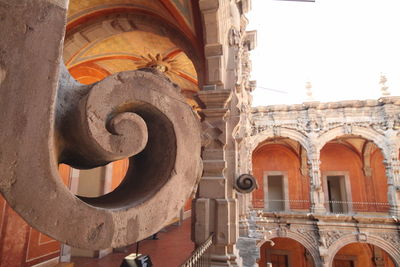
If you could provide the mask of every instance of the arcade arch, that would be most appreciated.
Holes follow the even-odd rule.
[[[383,162],[384,157],[379,148],[371,141],[352,135],[343,135],[325,143],[320,152],[320,159],[321,163],[320,167],[322,184],[325,197],[325,206],[327,210],[334,213],[365,212],[389,212],[388,195],[388,183]]]
[[[318,141],[316,144],[319,151],[329,142],[342,136],[357,136],[366,140],[370,140],[380,148],[385,158],[390,158],[391,152],[390,145],[383,135],[377,132],[371,128],[362,127],[350,125],[343,125],[332,129],[322,134],[318,137]]]
[[[366,246],[368,249],[372,248],[365,245],[371,245],[375,246],[383,251],[385,256],[389,258],[393,265],[391,266],[400,266],[400,252],[397,246],[391,242],[387,241],[380,237],[373,235],[367,234],[362,237],[366,240],[361,243],[359,235],[354,234],[350,234],[342,237],[335,241],[329,248],[328,254],[329,258],[327,262],[329,262],[329,266],[334,266],[334,259],[342,258],[337,255],[343,255],[349,254],[349,251],[352,251],[351,247],[347,247],[348,245],[357,244],[352,247],[358,246],[358,252],[362,251]],[[362,255],[364,261],[367,261],[368,256]],[[371,264],[372,265],[359,265],[362,266],[375,266]],[[368,255],[368,252],[363,253]]]
[[[259,188],[253,192],[253,206],[256,208],[262,208],[267,211],[287,211],[291,210],[304,211],[308,211],[310,207],[309,195],[310,187],[307,162],[307,154],[303,146],[298,141],[283,137],[276,137],[262,141],[252,154],[253,173],[258,182]]]
[[[260,258],[258,262],[260,267],[267,267],[269,262],[274,266],[290,266],[307,267],[320,266],[321,262],[319,257],[318,250],[307,242],[304,238],[293,233],[288,233],[287,237],[275,237],[263,243],[260,247]]]

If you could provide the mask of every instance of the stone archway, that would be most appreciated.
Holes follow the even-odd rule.
[[[299,142],[302,147],[308,152],[312,149],[310,149],[310,144],[307,137],[302,133],[300,131],[284,128],[278,128],[277,131],[276,131],[272,129],[268,129],[252,137],[251,137],[249,142],[251,145],[249,151],[252,152],[256,149],[259,144],[265,140],[268,139],[279,137],[285,137],[293,140]]]
[[[272,231],[272,233],[267,236],[267,240],[264,240],[264,242],[260,242],[257,244],[258,248],[261,248],[266,242],[270,242],[272,239],[277,238],[286,238],[291,239],[301,244],[310,254],[314,263],[314,266],[322,266],[322,262],[320,256],[318,248],[318,242],[314,236],[309,234],[309,230],[304,231],[304,234],[297,233],[290,230],[284,229],[281,229],[277,230]]]
[[[396,244],[392,244],[384,239],[377,236],[371,235],[366,235],[364,234],[360,235],[354,234],[350,234],[342,237],[338,239],[329,247],[327,255],[329,255],[327,260],[328,266],[332,266],[334,258],[340,249],[349,244],[354,243],[359,243],[363,239],[362,243],[367,243],[378,247],[382,249],[390,255],[393,261],[396,266],[400,266],[400,252],[398,248],[396,248]],[[397,240],[397,246],[400,244]]]
[[[67,26],[67,30],[64,43],[63,57],[68,68],[70,67],[71,59],[94,44],[102,40],[105,40],[117,35],[132,32],[147,32],[162,37],[166,37],[176,46],[175,50],[170,53],[175,55],[182,51],[190,60],[193,64],[196,71],[197,81],[201,89],[204,78],[204,65],[202,62],[202,56],[197,44],[192,42],[184,33],[169,22],[154,15],[143,13],[127,8],[123,9],[118,9],[104,16],[87,14],[87,19],[81,18],[83,22],[77,26],[71,27]],[[132,54],[116,54],[124,58],[133,59]],[[147,57],[149,55],[145,54],[141,56]]]
[[[351,126],[343,125],[332,129],[326,132],[318,137],[317,147],[319,151],[330,141],[340,136],[346,135],[350,135],[359,136],[365,139],[370,140],[376,144],[381,150],[385,158],[386,159],[390,158],[391,152],[391,148],[386,139],[383,135],[375,131],[374,129],[370,128],[355,126]]]

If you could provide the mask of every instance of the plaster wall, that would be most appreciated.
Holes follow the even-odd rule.
[[[321,171],[322,179],[328,175],[337,172],[341,172],[348,175],[350,188],[346,188],[351,194],[350,198],[346,201],[359,202],[366,202],[370,203],[377,202],[387,202],[387,185],[384,166],[382,161],[383,157],[380,151],[376,151],[371,158],[371,164],[373,172],[372,177],[366,177],[363,172],[361,159],[359,155],[346,146],[339,144],[326,144],[321,151],[321,163],[320,167]],[[352,209],[359,212],[387,211],[387,205],[386,210],[382,210],[382,206],[370,205],[354,205]]]
[[[299,202],[292,202],[289,206],[290,209],[309,209],[309,180],[308,176],[304,177],[300,172],[300,160],[296,154],[285,146],[277,144],[269,144],[257,149],[253,154],[253,173],[257,180],[259,187],[253,193],[253,206],[256,208],[264,208],[264,199],[265,195],[264,188],[264,174],[270,172],[283,172],[287,173],[288,179],[288,192],[289,200],[302,200]]]
[[[372,153],[371,157],[372,179],[373,186],[374,190],[374,194],[370,194],[375,198],[376,203],[377,202],[383,203],[388,201],[387,198],[388,200],[387,192],[388,194],[387,178],[385,172],[385,167],[383,163],[384,159],[383,155],[382,154],[379,150],[377,150]],[[387,212],[385,211],[389,211],[385,208],[381,209],[382,208],[377,207],[379,211],[381,210]]]

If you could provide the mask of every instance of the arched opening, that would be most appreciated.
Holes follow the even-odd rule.
[[[191,104],[196,104],[192,96],[202,87],[203,68],[203,52],[201,48],[201,38],[197,38],[196,35],[202,36],[197,26],[197,5],[184,3],[180,5],[179,9],[170,6],[166,6],[160,1],[131,1],[117,0],[107,1],[101,0],[83,4],[79,1],[73,0],[69,2],[67,30],[65,38],[63,55],[65,64],[73,76],[76,78],[75,74],[82,71],[86,74],[78,79],[82,83],[93,83],[100,75],[101,79],[113,73],[147,67],[155,67],[161,71],[182,89],[183,93]]]
[[[259,188],[253,192],[253,207],[270,211],[308,211],[310,207],[309,196],[309,179],[307,163],[307,154],[304,148],[298,142],[288,138],[278,137],[279,138],[268,139],[263,142],[254,150],[252,155],[253,173],[258,182]]]
[[[155,68],[160,71],[174,83],[178,85],[188,104],[194,109],[200,109],[194,95],[200,90],[202,71],[200,44],[196,37],[197,31],[193,14],[187,19],[180,20],[182,16],[195,12],[193,5],[183,6],[185,12],[170,15],[175,12],[172,7],[167,7],[157,1],[124,1],[119,0],[105,1],[101,0],[84,3],[80,1],[72,0],[69,5],[63,55],[64,62],[71,76],[80,83],[88,85],[102,80],[108,76],[120,72],[134,70],[146,67]],[[69,180],[66,184],[74,194],[85,197],[99,197],[116,189],[122,182],[128,169],[129,159],[124,159],[105,166],[86,170],[62,170],[69,173]],[[190,206],[190,201],[187,202],[187,210]]]
[[[125,158],[111,163],[105,166],[95,168],[87,170],[81,170],[75,169],[65,164],[59,164],[59,173],[65,186],[73,193],[79,196],[88,197],[98,197],[106,194],[117,188],[122,182],[127,172],[129,165],[129,159]]]
[[[351,243],[341,248],[336,254],[333,260],[332,267],[348,267],[353,266],[374,267],[378,266],[387,267],[396,267],[390,255],[385,251],[379,247],[371,244],[365,243]]]
[[[334,139],[325,144],[320,153],[321,166],[320,166],[323,189],[325,197],[325,207],[328,212],[337,214],[356,213],[365,213],[388,212],[389,207],[387,194],[388,192],[388,187],[382,152],[373,142],[357,136],[345,135]]]
[[[258,262],[260,267],[267,267],[271,266],[275,267],[286,267],[290,266],[303,267],[311,267],[315,266],[314,261],[309,251],[299,242],[290,238],[274,238],[271,240],[266,242],[261,246],[260,251],[260,258]]]

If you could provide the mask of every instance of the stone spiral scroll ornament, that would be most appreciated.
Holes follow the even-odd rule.
[[[0,31],[5,38],[0,38],[0,65],[1,69],[0,92],[0,111],[2,115],[0,141],[0,191],[12,208],[16,211],[31,225],[40,231],[68,245],[94,250],[128,245],[145,238],[157,231],[174,218],[189,197],[202,171],[200,155],[201,144],[199,123],[192,110],[180,94],[178,88],[156,70],[146,70],[118,73],[92,85],[82,85],[71,79],[61,60],[63,38],[65,31],[67,0],[2,0],[0,4]],[[93,198],[74,196],[63,184],[58,172],[58,163],[65,163],[79,169],[87,169],[103,165],[129,156],[129,168],[122,184],[109,194]]]
[[[248,174],[241,174],[236,180],[234,184],[235,189],[239,192],[242,193],[250,193],[254,190],[258,188],[257,180],[252,175]]]

